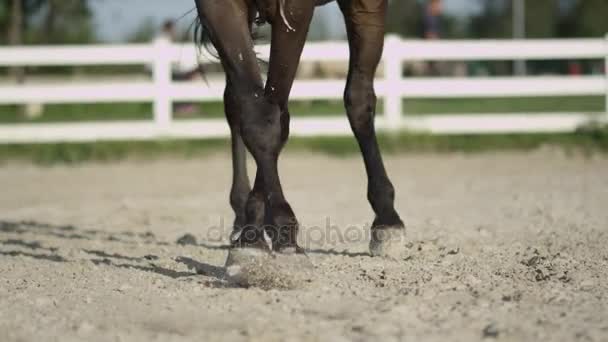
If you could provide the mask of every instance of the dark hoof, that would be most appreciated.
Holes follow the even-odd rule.
[[[401,224],[396,226],[392,226],[379,228],[373,228],[371,234],[371,238],[369,246],[370,254],[375,257],[383,257],[393,259],[399,259],[404,256],[406,251],[405,229]]]
[[[268,290],[271,289],[295,289],[303,287],[311,281],[313,274],[313,265],[305,254],[294,251],[286,250],[280,253],[271,253],[255,248],[234,248],[230,250],[226,263],[226,278],[229,283],[239,286],[246,287],[256,287]]]

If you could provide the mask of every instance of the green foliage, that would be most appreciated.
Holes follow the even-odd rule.
[[[470,23],[470,35],[475,38],[503,38],[512,36],[512,24],[510,6],[502,0],[479,0],[482,9],[479,14],[471,18]]]
[[[404,108],[408,113],[419,114],[484,113],[530,113],[555,112],[604,112],[605,98],[601,96],[581,96],[579,97],[545,97],[523,98],[469,98],[423,99],[408,99],[404,101]]]
[[[526,0],[526,37],[531,38],[577,37],[601,37],[608,33],[608,1],[604,0]],[[470,19],[470,33],[473,38],[512,38],[512,1],[498,0],[479,0],[482,9],[479,14]]]
[[[388,17],[388,32],[400,34],[401,36],[410,38],[415,37],[419,37],[422,35],[423,19],[422,12],[423,14],[423,6],[416,0],[393,0],[389,2]]]
[[[96,121],[146,120],[152,120],[152,105],[148,103],[134,103],[112,104],[100,103],[98,104],[77,104],[67,105],[63,104],[45,105],[43,109],[42,115],[31,118],[24,116],[17,110],[17,106],[0,106],[0,123],[9,123],[13,124],[22,123],[73,122]]]
[[[5,45],[6,43],[6,39],[7,35],[6,33],[8,30],[8,19],[9,15],[6,7],[6,3],[4,2],[0,2],[0,45]]]
[[[546,145],[554,146],[570,152],[579,151],[586,154],[595,152],[602,153],[608,153],[608,127],[597,127],[588,130],[569,134],[513,134],[491,135],[470,135],[438,136],[425,134],[405,132],[397,135],[379,135],[378,139],[382,150],[387,154],[430,152],[435,153],[449,153],[456,152],[473,153],[512,150],[526,151],[536,149]],[[359,153],[359,148],[354,138],[348,137],[336,138],[292,139],[287,146],[287,151],[309,150],[334,156],[346,156]]]
[[[12,160],[29,161],[40,165],[71,164],[94,161],[99,162],[107,162],[128,159],[151,159],[166,156],[188,158],[204,156],[214,151],[223,150],[228,151],[228,140],[186,141],[159,140],[147,142],[128,141],[118,142],[108,142],[73,144],[43,144],[21,145],[0,145],[0,164]]]
[[[27,42],[37,44],[41,43],[50,44],[77,44],[90,43],[95,41],[95,35],[92,18],[92,13],[87,0],[46,0],[44,6],[42,6],[37,14],[44,18],[38,22],[32,19],[30,23],[32,29],[28,31]]]
[[[531,1],[526,1],[526,16],[525,20],[526,26],[526,36],[529,38],[552,38],[556,36],[559,23],[559,7],[558,0],[535,0]]]
[[[0,145],[0,164],[12,161],[25,161],[43,165],[64,164],[74,164],[86,162],[110,162],[128,159],[147,160],[165,157],[190,159],[203,157],[213,153],[230,154],[229,142],[226,138],[214,140],[161,140],[145,142],[126,141],[122,142],[105,142],[78,144]],[[406,132],[396,135],[379,135],[379,142],[383,151],[387,154],[430,152],[435,153],[450,153],[454,152],[475,153],[493,151],[515,150],[524,151],[536,149],[548,145],[563,149],[569,153],[608,153],[608,127],[592,127],[584,131],[568,134],[522,134],[438,136]],[[338,157],[356,155],[360,152],[354,137],[327,138],[295,138],[290,140],[286,149],[287,153],[302,151],[312,151]]]
[[[403,100],[405,111],[414,115],[464,113],[515,113],[570,112],[604,112],[605,98],[601,96],[577,96],[573,97],[504,98],[465,98],[407,99]],[[104,103],[100,104],[64,104],[46,105],[41,116],[33,118],[28,118],[19,114],[16,106],[0,106],[0,123],[19,123],[96,121],[145,120],[152,120],[152,107],[150,103]],[[345,112],[342,101],[314,100],[316,101],[291,101],[290,106],[290,111],[294,117],[331,116],[340,115]],[[213,118],[224,118],[224,107],[222,102],[206,102],[194,105],[193,111],[188,113],[177,113],[176,119]],[[383,113],[383,103],[380,99],[377,108],[378,113]]]
[[[95,33],[89,1],[85,0],[20,0],[22,5],[23,21],[23,41],[28,44],[74,44],[89,43],[95,41]],[[10,13],[11,0],[0,0],[0,41],[5,44],[11,18]]]
[[[8,2],[6,1],[0,1],[0,28],[1,28],[5,27],[3,25],[8,18],[9,13],[8,8]]]
[[[574,18],[570,19],[575,21],[574,29],[574,33],[576,36],[587,37],[602,37],[608,33],[608,1],[604,0],[579,0],[576,5],[572,14]]]

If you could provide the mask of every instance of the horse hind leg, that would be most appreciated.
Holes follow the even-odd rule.
[[[362,153],[368,178],[368,199],[376,215],[371,230],[370,253],[375,256],[398,257],[403,247],[404,225],[394,206],[395,191],[386,171],[376,137],[374,123],[376,100],[373,83],[376,70],[382,54],[385,26],[386,0],[339,0],[339,4],[345,18],[351,54],[351,59],[344,99],[349,121]]]
[[[246,209],[247,216],[255,216],[255,222],[259,221],[259,210],[252,213],[250,209],[261,207],[265,212],[263,225],[272,241],[272,247],[275,251],[284,253],[303,252],[297,243],[298,222],[292,209],[284,196],[278,173],[278,157],[289,135],[289,113],[287,107],[288,96],[293,82],[314,9],[314,4],[307,2],[289,2],[284,15],[289,16],[290,28],[283,20],[273,20],[272,43],[268,81],[264,89],[243,87],[235,89],[244,106],[241,121],[241,132],[244,142],[256,161],[258,168],[255,184]],[[264,199],[263,207],[260,204],[260,198]]]

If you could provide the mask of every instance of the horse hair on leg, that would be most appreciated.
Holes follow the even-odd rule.
[[[385,31],[385,19],[387,4],[387,0],[339,0],[339,5],[343,13],[346,23],[351,56],[349,66],[349,70],[344,99],[349,121],[362,153],[368,178],[368,199],[376,216],[371,228],[370,253],[375,256],[381,256],[398,258],[404,243],[403,241],[405,230],[404,225],[394,207],[395,191],[386,171],[376,137],[374,123],[376,104],[373,80],[382,54]]]

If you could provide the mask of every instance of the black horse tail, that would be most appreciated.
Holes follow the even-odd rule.
[[[210,31],[206,25],[204,21],[203,22],[199,16],[195,21],[194,36],[194,40],[199,52],[201,48],[204,48],[209,54],[215,58],[219,58],[217,52],[213,46],[212,41],[212,36]]]
[[[212,43],[212,36],[210,31],[201,18],[197,16],[195,20],[194,27],[194,41],[196,48],[197,56],[198,70],[205,83],[207,80],[204,65],[202,59],[202,48],[210,55],[214,58],[219,59],[219,56]]]
[[[212,32],[202,17],[198,16],[194,23],[194,42],[197,48],[199,69],[204,79],[205,77],[204,69],[201,60],[202,56],[201,51],[206,51],[211,56],[216,59],[221,59],[213,44],[213,40],[214,38]],[[251,38],[255,45],[257,43],[261,40],[262,36],[255,27],[265,24],[257,20],[252,20],[250,30]],[[268,65],[268,61],[258,58],[258,62],[265,67]]]

